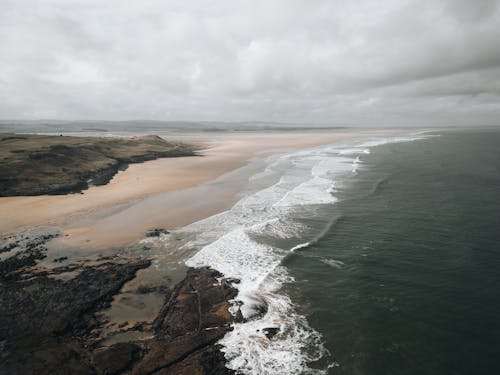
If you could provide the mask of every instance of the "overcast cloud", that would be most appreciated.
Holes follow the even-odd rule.
[[[117,120],[129,119],[247,121],[252,120],[312,123],[389,125],[500,124],[500,0],[388,0],[384,1],[268,0],[237,1],[168,0],[0,0],[0,119],[94,119]]]

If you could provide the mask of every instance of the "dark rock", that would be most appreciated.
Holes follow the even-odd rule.
[[[278,327],[267,327],[269,328],[264,328],[263,331],[267,338],[270,339],[271,339],[280,332],[280,328]]]
[[[149,266],[149,260],[134,260],[118,263],[108,260],[96,266],[69,266],[49,271],[35,273],[29,268],[45,255],[44,245],[51,237],[43,236],[33,241],[28,240],[25,250],[0,262],[0,341],[2,349],[0,365],[0,374],[120,374],[125,372],[132,375],[147,374],[234,374],[226,368],[224,356],[217,342],[232,328],[230,324],[244,320],[239,312],[234,316],[229,313],[230,301],[238,292],[217,272],[208,268],[188,269],[186,277],[172,290],[164,287],[154,290],[165,294],[165,303],[151,326],[143,322],[125,331],[141,331],[146,326],[154,332],[154,338],[141,341],[115,344],[105,348],[95,349],[98,338],[92,329],[105,324],[96,313],[109,306],[113,296],[119,292],[125,282],[133,278],[138,270]],[[76,267],[80,272],[71,280],[54,279],[48,276]]]
[[[10,357],[0,363],[0,373],[5,374],[62,375],[69,375],[73,374],[86,375],[95,375],[96,371],[86,356],[85,352],[76,341],[69,341],[64,344],[57,343],[52,340],[45,340],[40,343],[38,347],[33,349],[28,349],[22,353],[14,353],[19,357],[15,358]]]
[[[225,361],[224,354],[220,351],[221,346],[217,344],[207,347],[205,350],[193,353],[180,362],[173,365],[168,368],[163,369],[155,373],[157,375],[188,374],[197,375],[213,374],[220,375],[225,375],[234,374],[235,372],[225,367]]]
[[[12,242],[8,244],[7,244],[2,247],[0,247],[0,253],[6,252],[10,251],[18,246],[18,242]]]
[[[134,361],[138,359],[141,348],[137,345],[130,343],[118,343],[106,348],[100,349],[94,352],[93,357],[93,363],[100,374],[109,375],[120,374],[132,365]]]
[[[169,234],[169,231],[166,230],[161,228],[156,228],[147,232],[146,231],[145,237],[158,237],[163,234]]]
[[[155,337],[142,343],[145,349],[144,357],[131,369],[131,374],[232,374],[233,372],[225,367],[225,359],[217,343],[231,328],[232,323],[243,320],[240,312],[233,317],[229,312],[230,300],[236,296],[237,290],[233,288],[226,281],[217,282],[223,276],[216,271],[206,268],[188,270],[186,278],[175,287],[170,298],[165,304],[153,325],[156,333]]]
[[[176,286],[169,301],[164,306],[155,321],[154,326],[158,334],[170,337],[176,337],[183,334],[211,327],[242,320],[241,313],[234,317],[228,312],[231,305],[228,301],[236,296],[237,290],[225,281],[217,282],[222,276],[219,272],[206,268],[188,269],[186,278]]]
[[[3,348],[2,352],[3,358],[0,364],[0,373],[47,374],[96,374],[88,359],[90,353],[73,337],[83,337],[97,323],[93,316],[95,312],[109,305],[113,297],[121,288],[125,282],[133,278],[138,270],[149,266],[150,260],[137,260],[120,263],[107,262],[93,267],[87,266],[81,267],[81,272],[74,278],[66,281],[48,277],[48,272],[35,272],[30,270],[37,260],[45,257],[44,243],[51,239],[54,235],[46,235],[27,240],[24,250],[0,262],[0,338]]]
[[[45,258],[45,253],[46,249],[44,246],[45,243],[58,236],[57,234],[44,234],[31,238],[26,236],[15,241],[16,245],[19,249],[17,253],[0,262],[0,280],[10,280],[19,279],[21,276],[20,271],[26,269],[35,265],[37,260]]]
[[[26,340],[35,342],[40,337],[62,333],[67,330],[77,329],[82,325],[81,318],[84,313],[101,309],[109,304],[113,295],[117,293],[125,282],[133,278],[137,270],[149,266],[150,262],[146,260],[141,260],[122,264],[106,263],[96,267],[86,267],[74,278],[67,281],[53,279],[46,276],[36,276],[24,281],[0,282],[0,314],[3,318],[0,323],[0,335],[7,337],[11,340]]]

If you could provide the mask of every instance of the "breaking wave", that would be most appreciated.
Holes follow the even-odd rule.
[[[405,142],[425,138],[425,134],[405,137],[383,138],[343,145],[320,147],[271,158],[264,172],[255,175],[249,179],[249,184],[260,187],[254,191],[249,187],[249,192],[229,210],[183,228],[180,232],[190,233],[192,240],[183,246],[200,250],[185,262],[190,267],[208,266],[221,272],[226,277],[240,280],[234,285],[239,291],[232,308],[234,313],[239,308],[247,321],[234,324],[234,329],[221,340],[229,368],[244,374],[288,374],[325,373],[326,369],[312,369],[310,363],[329,355],[323,345],[321,335],[309,326],[306,317],[299,314],[290,297],[283,292],[282,285],[294,282],[282,263],[285,257],[296,250],[305,249],[320,236],[331,223],[331,217],[311,225],[305,218],[316,218],[321,210],[334,205],[337,201],[336,194],[348,178],[353,178],[362,170],[363,158],[370,154],[370,148],[388,143]],[[325,264],[338,268],[343,266],[342,262],[334,260],[324,260]],[[265,181],[269,181],[271,186],[266,186]]]

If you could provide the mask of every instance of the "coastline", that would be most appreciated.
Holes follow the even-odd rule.
[[[85,280],[81,286],[79,272],[98,272],[103,266],[105,271],[141,265],[133,274],[122,279],[102,301],[93,302],[90,318],[99,324],[88,323],[89,316],[69,315],[69,319],[80,327],[87,327],[82,331],[71,331],[71,338],[80,341],[92,340],[92,352],[82,351],[84,357],[92,360],[83,364],[98,367],[117,361],[140,374],[144,367],[149,372],[158,370],[155,364],[161,362],[165,368],[175,367],[181,362],[190,370],[195,366],[200,375],[216,369],[230,373],[231,364],[224,359],[226,347],[221,339],[230,337],[230,331],[246,334],[241,324],[247,316],[244,311],[256,307],[247,301],[239,312],[241,316],[237,321],[228,312],[239,289],[248,283],[244,275],[233,275],[216,266],[200,262],[188,263],[192,268],[172,266],[172,264],[184,264],[186,253],[176,254],[174,248],[190,240],[188,235],[181,241],[183,234],[175,230],[230,208],[241,198],[238,194],[248,182],[248,178],[267,165],[266,157],[287,155],[302,149],[395,134],[387,131],[354,132],[336,131],[327,133],[287,134],[233,134],[204,139],[206,145],[212,145],[204,150],[205,157],[182,159],[162,159],[135,165],[131,173],[122,172],[107,185],[89,189],[90,193],[59,196],[20,197],[14,201],[29,205],[30,199],[45,199],[56,205],[51,208],[69,210],[64,219],[52,221],[57,233],[35,256],[34,264],[21,270],[36,285],[45,285],[47,276],[61,281],[63,289],[75,283],[82,290],[91,289],[104,290],[98,281]],[[270,347],[279,346],[280,328],[276,326],[276,319],[265,319],[250,324],[250,331],[268,339]],[[138,242],[151,228],[165,228],[174,232],[169,245],[162,243],[162,229],[156,231],[160,246],[156,249],[149,243]],[[199,328],[207,318],[211,325],[188,335],[180,335],[172,340],[171,330],[182,332],[187,321]],[[213,278],[202,276],[203,283],[181,295],[175,292],[196,283],[197,272],[218,272]],[[233,287],[220,291],[224,296],[216,306],[211,304],[215,292],[209,288],[217,283]],[[240,244],[238,236],[227,248],[238,258],[244,257],[245,243]],[[87,210],[76,210],[76,206],[67,206],[74,199],[93,204]],[[266,301],[262,306],[266,316],[273,313],[273,303],[266,298],[273,295],[265,291]],[[193,317],[192,311],[198,311],[202,300],[206,301],[207,317]],[[208,288],[208,296],[195,298],[188,307],[183,303],[194,295],[200,295],[202,288]],[[17,254],[9,258],[2,257],[1,264],[17,263]],[[59,347],[49,346],[48,355],[59,355]],[[45,291],[31,298],[52,299]],[[46,223],[30,226],[43,231],[48,229]],[[137,177],[152,183],[132,185]],[[105,200],[97,207],[92,194]],[[180,358],[171,358],[169,353],[178,349]],[[176,318],[161,325],[160,321],[167,316]],[[29,212],[44,212],[44,204]],[[182,350],[176,347],[187,340],[188,344]],[[145,194],[144,186],[155,192]],[[207,361],[211,367],[207,369],[201,365]],[[9,290],[21,290],[14,285]],[[42,220],[43,215],[31,218]],[[55,337],[60,337],[60,332],[54,332]],[[99,196],[104,190],[108,195]],[[25,212],[17,212],[21,218]]]
[[[27,197],[0,197],[0,208],[4,214],[0,218],[0,230],[5,234],[35,227],[58,226],[67,234],[61,239],[68,246],[95,247],[120,246],[140,239],[146,229],[155,227],[178,228],[214,214],[230,207],[239,189],[225,189],[223,196],[208,199],[197,191],[190,197],[189,189],[205,184],[246,165],[254,157],[263,157],[286,151],[335,143],[352,139],[395,133],[399,131],[375,130],[356,131],[348,130],[332,130],[334,131],[286,132],[266,133],[262,132],[209,134],[190,134],[180,137],[182,141],[208,145],[200,151],[201,157],[182,157],[158,159],[130,165],[128,169],[115,175],[107,185],[93,186],[79,194],[33,196]],[[176,196],[169,200],[168,194],[184,191],[184,201],[201,198],[201,208],[178,206]],[[159,207],[150,201],[152,196],[169,201],[176,212],[164,205]],[[92,223],[87,220],[90,216]]]

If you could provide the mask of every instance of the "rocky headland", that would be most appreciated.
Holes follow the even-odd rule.
[[[128,138],[106,137],[85,137],[0,133],[0,196],[24,196],[48,194],[62,194],[79,192],[93,185],[106,184],[118,171],[126,168],[130,164],[166,157],[196,156],[199,146],[179,142],[173,142],[154,135]]]

